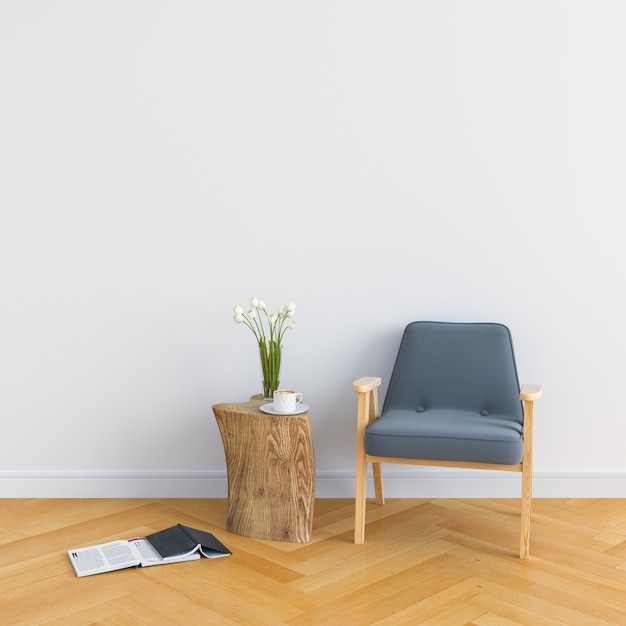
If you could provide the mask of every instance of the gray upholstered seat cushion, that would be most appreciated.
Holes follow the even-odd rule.
[[[420,413],[404,410],[391,410],[385,413],[383,417],[367,428],[365,439],[365,449],[368,454],[379,456],[424,459],[471,461],[483,463],[514,464],[521,462],[523,447],[521,425],[497,415],[482,416],[457,409],[433,409]]]
[[[521,461],[523,449],[523,412],[519,397],[519,387],[511,338],[508,329],[500,324],[443,323],[439,322],[414,322],[406,326],[380,417],[366,429],[364,445],[367,453],[376,456],[505,464],[516,464]]]

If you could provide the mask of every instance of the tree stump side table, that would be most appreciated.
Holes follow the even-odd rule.
[[[228,500],[227,529],[237,534],[262,539],[306,543],[310,541],[314,506],[315,484],[315,463],[308,411],[297,415],[276,415],[263,413],[259,407],[267,401],[260,395],[252,396],[247,403],[233,404],[217,404],[212,407],[223,440],[228,478]]]

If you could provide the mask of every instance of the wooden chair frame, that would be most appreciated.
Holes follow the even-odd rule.
[[[364,447],[365,428],[378,417],[378,388],[381,383],[381,377],[363,377],[353,382],[353,390],[358,394],[357,415],[356,473],[355,544],[364,544],[365,535],[366,492],[367,463],[372,462],[376,504],[384,505],[384,497],[381,464],[386,463],[437,466],[519,472],[522,474],[520,550],[520,558],[529,558],[531,510],[532,506],[532,450],[534,401],[540,400],[543,388],[539,385],[522,385],[519,399],[523,402],[524,420],[524,441],[522,462],[515,465],[505,465],[484,463],[381,457],[366,454]]]

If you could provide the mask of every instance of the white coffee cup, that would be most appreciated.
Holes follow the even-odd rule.
[[[273,395],[273,407],[276,413],[291,413],[296,411],[296,405],[302,401],[303,394],[290,390],[276,390]]]

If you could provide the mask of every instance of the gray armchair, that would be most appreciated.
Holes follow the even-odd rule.
[[[398,463],[512,471],[522,473],[520,557],[528,559],[532,494],[532,433],[534,401],[541,398],[542,390],[540,385],[524,385],[520,390],[510,332],[505,325],[491,323],[412,322],[404,331],[382,410],[379,416],[377,390],[382,381],[379,377],[366,377],[353,382],[353,389],[358,395],[355,543],[364,543],[365,529],[367,463],[372,462],[376,500],[377,504],[384,504],[381,463]]]

